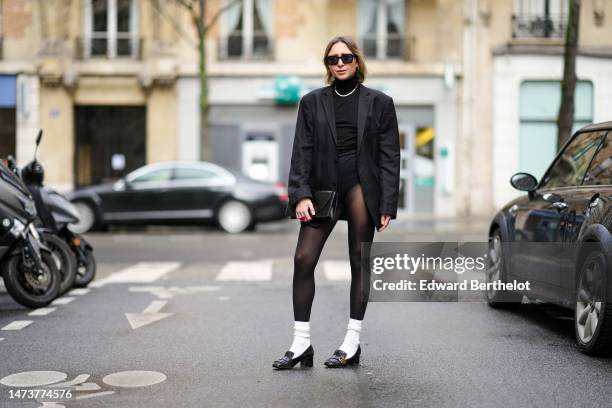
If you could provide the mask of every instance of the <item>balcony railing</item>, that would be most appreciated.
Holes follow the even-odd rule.
[[[252,55],[245,55],[245,51],[243,45],[243,35],[239,32],[236,31],[226,37],[219,37],[218,58],[220,60],[272,60],[274,57],[274,41],[265,32],[255,32],[252,41]]]
[[[366,57],[373,58],[404,59],[402,60],[408,59],[408,53],[406,49],[406,43],[403,36],[400,34],[389,33],[384,41],[386,42],[386,51],[379,58],[378,53],[378,47],[380,47],[376,34],[366,35],[360,38],[359,39],[363,53]]]
[[[512,23],[513,29],[512,36],[516,39],[530,39],[534,38],[551,39],[556,39],[563,38],[565,34],[567,23],[567,17],[563,14],[550,15],[542,14],[516,14],[512,16]]]
[[[135,59],[142,60],[143,39],[134,35],[125,33],[127,34],[118,34],[113,41],[107,35],[95,34],[89,37],[80,37],[76,39],[75,55],[77,59],[98,58],[111,58],[116,59],[120,58]]]

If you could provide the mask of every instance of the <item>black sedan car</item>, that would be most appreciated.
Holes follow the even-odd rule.
[[[113,224],[185,224],[199,222],[217,222],[226,232],[237,233],[249,229],[253,229],[258,222],[283,219],[288,199],[286,187],[280,182],[275,184],[254,180],[235,170],[225,168],[209,162],[164,162],[147,165],[136,170],[114,183],[97,185],[77,190],[70,195],[70,199],[77,208],[81,217],[81,221],[71,226],[72,231],[83,233],[93,228]]]
[[[513,307],[519,305],[523,296],[557,304],[575,310],[574,325],[577,344],[582,352],[591,355],[612,354],[612,121],[588,126],[575,133],[558,154],[539,182],[529,173],[517,173],[510,180],[512,186],[528,194],[512,201],[496,214],[490,226],[489,235],[489,267],[486,279],[490,282],[531,281],[530,289],[522,292],[514,292],[490,290],[485,293],[491,307]]]

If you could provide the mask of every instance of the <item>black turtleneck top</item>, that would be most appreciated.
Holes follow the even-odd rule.
[[[355,154],[357,150],[357,126],[359,83],[357,74],[345,80],[341,80],[335,79],[332,85],[332,90],[334,97],[335,120],[336,124],[337,142],[337,155],[344,156]],[[336,90],[341,94],[345,95],[353,90],[356,89],[353,93],[345,97],[340,96],[334,91]]]

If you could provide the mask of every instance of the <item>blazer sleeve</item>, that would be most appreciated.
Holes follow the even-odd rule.
[[[313,126],[311,108],[305,97],[303,97],[299,104],[295,133],[293,144],[288,185],[289,204],[294,207],[300,199],[308,197],[313,198],[309,184],[309,180],[313,153]]]
[[[390,214],[392,219],[396,218],[397,213],[399,190],[400,168],[400,149],[398,124],[393,100],[390,96],[382,112],[381,128],[379,133],[380,169],[380,175],[381,195],[379,205],[379,210],[380,214]]]

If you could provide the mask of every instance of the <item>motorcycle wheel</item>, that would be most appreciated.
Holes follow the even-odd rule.
[[[47,252],[41,252],[43,274],[38,279],[29,266],[25,265],[21,254],[11,256],[6,263],[3,277],[7,292],[21,305],[31,308],[38,308],[46,306],[54,300],[59,294],[61,277],[55,261],[51,254]]]
[[[77,274],[77,261],[71,249],[67,243],[55,234],[44,233],[43,236],[47,246],[51,252],[53,257],[60,272],[61,279],[60,288],[60,295],[64,294],[73,287]]]
[[[85,249],[84,253],[85,257],[85,261],[81,261],[77,256],[77,270],[76,277],[74,285],[76,287],[85,287],[94,279],[96,272],[97,267],[96,260],[91,250]]]

